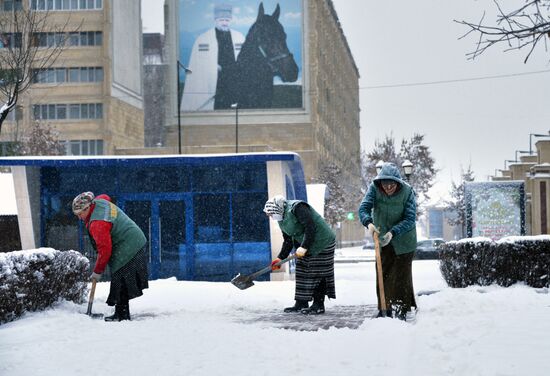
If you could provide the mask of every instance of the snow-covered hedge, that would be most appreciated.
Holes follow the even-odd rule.
[[[533,287],[550,287],[550,236],[544,235],[540,236],[508,237],[495,242],[487,238],[472,238],[449,242],[441,245],[440,260],[440,266],[442,274],[447,283],[451,287],[465,287],[471,285],[488,285],[494,283],[504,286],[509,286],[517,282],[523,282]]]
[[[86,280],[88,275],[89,260],[81,254],[75,251],[60,251],[49,248],[41,248],[34,250],[19,251],[4,253],[0,253],[0,324],[14,320],[25,312],[44,309],[50,306],[59,299],[64,299],[80,303],[84,301],[87,288]]]

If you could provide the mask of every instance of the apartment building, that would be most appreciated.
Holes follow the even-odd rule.
[[[63,43],[63,50],[53,65],[37,72],[33,85],[19,98],[16,110],[11,113],[2,130],[0,142],[5,144],[21,139],[29,125],[37,121],[51,126],[58,132],[60,140],[65,144],[67,155],[93,155],[116,154],[117,149],[144,147],[144,124],[142,70],[141,7],[138,0],[0,0],[0,11],[9,12],[24,8],[47,13],[48,31],[38,32],[33,39],[40,49],[48,49]],[[51,32],[51,25],[65,25],[62,32]]]

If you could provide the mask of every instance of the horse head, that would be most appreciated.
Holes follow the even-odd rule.
[[[292,54],[289,50],[286,41],[287,36],[282,25],[279,21],[280,11],[280,7],[278,3],[275,10],[272,15],[266,15],[264,9],[263,2],[260,2],[257,19],[255,23],[251,28],[254,41],[259,51],[272,71],[273,75],[280,76],[283,82],[293,82],[297,80],[298,74],[298,67]]]

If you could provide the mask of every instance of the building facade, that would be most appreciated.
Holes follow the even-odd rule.
[[[35,39],[39,49],[47,49],[64,42],[63,50],[52,66],[37,72],[33,85],[19,99],[16,110],[3,127],[0,141],[5,143],[21,140],[30,124],[37,121],[53,127],[59,134],[59,139],[65,143],[67,155],[92,155],[115,154],[118,148],[144,147],[144,126],[142,71],[141,9],[139,1],[127,0],[55,0],[48,1],[26,0],[13,1],[1,0],[0,10],[4,12],[23,7],[47,14],[48,31],[38,32]],[[52,32],[56,25],[64,29],[59,32]]]
[[[535,149],[531,155],[526,155],[520,156],[518,160],[510,163],[507,169],[501,171],[501,176],[494,176],[491,180],[498,181],[519,181],[524,183],[525,195],[525,233],[528,235],[535,235],[550,234],[550,219],[549,221],[550,210],[550,135],[546,139],[539,140],[535,144]]]
[[[360,187],[359,86],[359,73],[338,19],[331,0],[303,0],[291,2],[302,6],[299,10],[302,16],[300,40],[294,42],[296,49],[291,51],[301,67],[298,82],[301,86],[301,105],[288,108],[276,108],[275,100],[272,108],[235,109],[181,111],[178,128],[178,110],[187,98],[176,95],[178,88],[175,80],[168,80],[172,89],[170,114],[168,115],[166,146],[177,147],[179,133],[184,154],[271,151],[290,150],[298,153],[303,161],[306,180],[310,183],[319,173],[319,169],[326,163],[336,164],[343,171],[345,183],[358,191]],[[185,26],[181,22],[193,22],[182,18],[192,2],[185,0],[167,0],[166,36],[168,61],[172,62],[169,77],[177,77],[178,63],[185,64],[178,52],[188,35],[181,31]],[[266,14],[274,14],[272,4],[264,1]],[[243,6],[251,2],[255,11],[261,1],[252,0],[248,1],[243,0]],[[281,12],[280,21],[285,13],[285,3],[280,2]],[[287,27],[287,44],[291,44],[291,33]],[[208,1],[214,8],[216,1]]]

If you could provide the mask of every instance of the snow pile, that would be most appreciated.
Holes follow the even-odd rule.
[[[533,288],[548,287],[550,283],[550,236],[544,235],[542,236],[516,237],[504,238],[498,241],[494,241],[488,238],[472,238],[449,242],[442,245],[440,254],[441,262],[440,266],[443,277],[450,287],[464,287],[474,285],[489,285],[495,283],[507,287],[519,282],[524,282]]]
[[[88,259],[76,251],[59,251],[49,248],[41,248],[35,250],[17,251],[0,254],[0,323],[4,323],[15,319],[27,311],[34,311],[44,309],[50,306],[59,299],[64,299],[79,303],[83,301],[87,288],[86,280],[89,264]]]
[[[536,289],[520,284],[507,288],[496,285],[484,287],[474,286],[461,289],[449,288],[441,276],[438,260],[414,260],[412,272],[419,310],[416,323],[412,325],[395,319],[363,317],[363,324],[356,329],[332,327],[315,331],[280,329],[282,308],[293,304],[295,282],[291,281],[259,282],[247,290],[240,290],[228,282],[177,281],[173,278],[152,281],[142,297],[130,301],[132,321],[108,323],[85,316],[86,305],[62,301],[43,311],[27,313],[19,320],[0,326],[0,375],[19,376],[126,375],[139,376],[164,375],[209,376],[338,376],[548,376],[550,367],[550,319],[549,289]],[[351,262],[335,264],[336,298],[325,301],[327,312],[323,317],[304,317],[300,314],[285,314],[285,322],[328,320],[351,308],[376,304],[375,262]],[[113,308],[106,305],[110,283],[102,281],[97,286],[93,308],[94,313],[112,314]],[[348,249],[337,250],[345,256]]]

